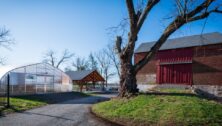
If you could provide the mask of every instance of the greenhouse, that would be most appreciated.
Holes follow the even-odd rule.
[[[67,92],[72,91],[72,82],[69,76],[59,69],[54,67],[49,64],[45,63],[36,63],[38,64],[33,64],[16,68],[8,72],[1,78],[0,85],[0,93],[2,94],[6,93],[7,89],[7,82],[9,82],[10,88],[10,94],[15,94],[13,95],[22,94],[33,94],[40,93],[61,92]]]

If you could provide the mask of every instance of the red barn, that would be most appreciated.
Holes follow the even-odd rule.
[[[138,84],[169,84],[186,85],[190,85],[205,89],[209,92],[218,95],[218,91],[215,91],[215,87],[217,90],[221,90],[221,94],[222,92],[222,33],[206,33],[208,34],[188,36],[180,38],[172,39],[167,40],[162,46],[156,56],[139,71],[137,75],[137,80]],[[141,60],[150,49],[156,42],[149,42],[147,43],[143,43],[136,49],[134,57],[135,63]]]

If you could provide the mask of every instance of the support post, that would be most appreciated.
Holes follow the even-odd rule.
[[[10,106],[10,74],[8,74],[7,79],[7,106],[5,107],[9,108]]]

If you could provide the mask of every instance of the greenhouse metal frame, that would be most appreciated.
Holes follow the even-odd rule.
[[[10,95],[29,94],[49,93],[54,92],[67,92],[72,91],[72,82],[69,76],[67,75],[61,70],[47,63],[35,63],[37,64],[33,64],[20,67],[14,69],[8,72],[1,78],[0,83],[0,94],[2,95],[7,94],[7,78],[8,74],[10,77],[10,81],[9,79],[10,85]]]

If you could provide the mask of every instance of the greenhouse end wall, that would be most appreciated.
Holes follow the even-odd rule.
[[[7,89],[7,80],[8,74],[10,77],[10,95],[29,94],[49,93],[58,92],[68,92],[72,91],[73,87],[72,86],[72,82],[68,75],[67,75],[62,71],[46,63],[37,63],[39,64],[34,64],[21,67],[12,70],[7,73],[1,78],[0,89],[0,93],[2,94],[6,93]]]

